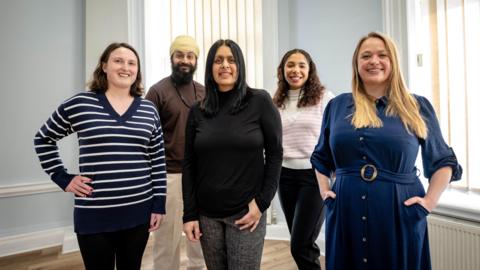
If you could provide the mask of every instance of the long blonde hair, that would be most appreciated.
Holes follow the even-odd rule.
[[[396,46],[392,40],[384,35],[376,32],[372,32],[360,39],[355,50],[352,61],[352,93],[355,105],[355,109],[351,123],[355,128],[372,127],[378,128],[383,126],[381,119],[377,116],[375,104],[366,92],[362,79],[360,77],[358,67],[358,56],[361,45],[369,38],[378,38],[384,42],[391,64],[391,73],[388,79],[386,95],[388,99],[388,105],[386,111],[386,115],[391,116],[398,116],[401,120],[408,132],[413,132],[417,137],[425,139],[428,133],[428,130],[424,120],[421,116],[419,106],[417,100],[409,92],[405,84],[399,65]]]

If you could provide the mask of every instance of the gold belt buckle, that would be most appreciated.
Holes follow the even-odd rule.
[[[360,172],[361,174],[362,179],[366,181],[371,182],[375,180],[378,174],[377,169],[374,165],[370,164],[367,164],[362,167]],[[366,177],[365,174],[365,169],[369,167],[373,169],[373,173],[371,177]]]

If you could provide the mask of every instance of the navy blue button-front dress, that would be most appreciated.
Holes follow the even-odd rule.
[[[326,176],[335,173],[336,177],[332,189],[337,195],[336,199],[329,198],[324,202],[327,206],[326,221],[326,267],[330,270],[378,269],[401,270],[431,269],[426,217],[429,212],[418,204],[407,207],[403,202],[413,196],[424,196],[425,192],[417,174],[415,163],[420,146],[425,177],[430,179],[434,172],[445,166],[451,166],[453,170],[452,180],[461,179],[462,170],[452,149],[445,143],[433,108],[425,97],[415,96],[420,106],[420,111],[429,131],[426,139],[419,138],[406,130],[400,118],[384,115],[389,100],[384,97],[376,100],[377,114],[383,122],[382,128],[362,128],[356,129],[350,124],[354,108],[352,93],[338,95],[326,107],[323,120],[321,136],[312,156],[311,161],[315,169]]]

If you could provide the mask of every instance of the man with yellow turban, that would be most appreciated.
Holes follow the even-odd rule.
[[[171,75],[161,80],[152,86],[145,97],[155,104],[160,116],[164,136],[167,172],[167,187],[166,216],[159,230],[154,232],[154,241],[153,252],[154,270],[177,270],[180,266],[180,252],[183,224],[182,220],[183,212],[182,185],[182,163],[184,155],[185,129],[190,107],[196,102],[201,101],[205,96],[204,86],[192,79],[196,69],[199,52],[199,48],[195,40],[191,36],[182,35],[175,38],[170,47],[170,55],[172,71]],[[204,262],[200,244],[186,241],[186,248],[188,260],[187,269],[191,270],[204,268]]]

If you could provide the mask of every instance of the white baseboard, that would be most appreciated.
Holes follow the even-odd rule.
[[[65,228],[54,228],[56,229],[51,229],[24,234],[4,237],[0,238],[0,257],[42,249],[62,245],[64,236]]]
[[[269,240],[280,240],[289,241],[290,239],[290,234],[288,230],[287,224],[279,223],[281,224],[275,224],[267,225],[267,231],[266,236],[265,238]]]
[[[79,248],[77,239],[76,234],[73,229],[73,227],[68,227],[65,229],[62,247],[62,254],[64,254],[79,251]]]

